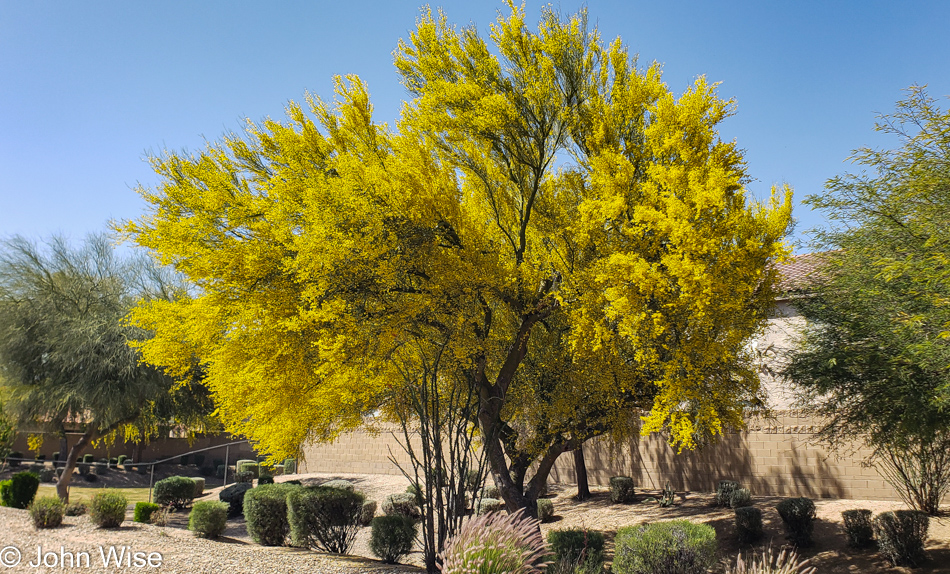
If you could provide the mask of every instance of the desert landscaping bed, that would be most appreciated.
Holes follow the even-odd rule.
[[[35,561],[37,547],[58,552],[61,546],[68,551],[86,551],[92,554],[92,568],[80,571],[116,571],[102,569],[97,547],[126,546],[135,551],[161,553],[163,561],[160,572],[270,573],[285,572],[340,573],[420,571],[412,566],[388,566],[370,558],[368,528],[362,529],[352,550],[354,557],[338,557],[298,549],[258,546],[251,541],[242,519],[229,520],[225,536],[215,541],[197,539],[186,529],[187,513],[176,514],[166,528],[131,522],[131,510],[122,528],[112,530],[96,529],[86,517],[67,518],[63,527],[38,532],[31,525],[25,511],[2,508],[0,512],[0,541],[23,550],[23,559]],[[650,492],[639,494],[637,503],[626,505],[610,504],[606,489],[594,487],[592,499],[581,503],[573,500],[573,487],[551,487],[555,508],[555,521],[542,525],[542,531],[575,527],[592,528],[605,532],[608,542],[608,560],[613,551],[612,540],[617,528],[641,523],[684,518],[709,524],[715,528],[722,557],[734,557],[739,551],[748,552],[751,548],[739,546],[735,538],[733,510],[712,507],[710,493],[679,493],[674,507],[664,508],[649,500]],[[930,561],[918,569],[894,568],[875,550],[854,550],[847,547],[845,534],[841,525],[841,511],[854,508],[868,508],[875,513],[902,508],[901,503],[857,500],[820,499],[816,501],[818,516],[815,531],[815,546],[799,553],[818,568],[818,573],[910,572],[929,573],[950,573],[950,517],[931,518],[927,549]],[[387,475],[311,474],[292,477],[313,484],[336,478],[348,479],[371,500],[382,501],[388,494],[403,491],[408,483],[403,477]],[[754,497],[753,503],[762,509],[766,540],[755,548],[770,544],[777,547],[785,543],[783,526],[775,508],[780,497]],[[421,553],[416,551],[406,559],[410,564],[421,565]],[[43,569],[21,566],[6,571],[39,572]],[[217,499],[217,488],[206,493],[206,499]]]

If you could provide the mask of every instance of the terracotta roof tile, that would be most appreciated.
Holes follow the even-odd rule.
[[[804,291],[807,287],[812,273],[817,269],[820,264],[820,257],[826,253],[811,253],[794,256],[789,261],[779,264],[778,268],[780,275],[780,292],[784,293],[799,292]]]

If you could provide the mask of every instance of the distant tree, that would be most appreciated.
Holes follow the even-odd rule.
[[[820,209],[838,226],[818,231],[814,247],[830,251],[822,257],[822,267],[812,275],[811,295],[796,304],[809,323],[798,348],[784,374],[800,386],[805,406],[826,419],[820,436],[833,446],[841,447],[857,439],[873,449],[871,460],[911,506],[935,514],[942,498],[950,489],[950,112],[942,112],[921,87],[913,87],[892,115],[882,115],[876,129],[899,137],[902,147],[883,151],[861,148],[854,153],[856,162],[870,169],[872,173],[848,174],[829,180],[824,195],[809,197],[806,202]]]
[[[59,447],[65,456],[65,469],[57,485],[57,493],[65,501],[72,472],[80,455],[93,441],[117,439],[146,440],[157,430],[179,422],[201,431],[211,407],[207,392],[197,382],[177,384],[159,369],[145,364],[130,343],[147,339],[148,333],[125,322],[126,313],[141,298],[174,298],[168,278],[146,258],[120,258],[105,235],[91,235],[79,249],[73,249],[64,238],[54,237],[42,246],[17,236],[3,243],[0,252],[0,368],[9,411],[24,428],[52,431],[65,440],[66,430],[77,426],[83,432],[76,443]]]
[[[0,469],[5,464],[6,458],[12,451],[13,443],[15,439],[15,426],[13,422],[9,417],[4,408],[2,397],[0,395]],[[0,386],[1,391],[3,386]]]

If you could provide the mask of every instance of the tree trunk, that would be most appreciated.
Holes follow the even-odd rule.
[[[589,499],[591,495],[589,488],[588,478],[583,448],[583,444],[573,451],[577,489],[576,499],[580,501]]]
[[[71,480],[73,471],[82,452],[95,437],[95,431],[89,430],[84,433],[73,447],[68,451],[62,475],[58,479],[56,488],[58,497],[65,503],[68,502],[68,487]]]

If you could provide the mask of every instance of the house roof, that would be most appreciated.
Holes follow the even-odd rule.
[[[821,257],[826,253],[810,253],[795,256],[777,266],[780,276],[779,291],[785,294],[804,291],[810,282],[811,274],[821,265]]]

